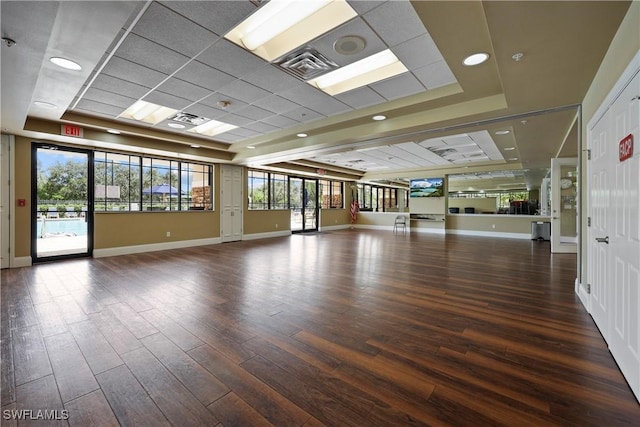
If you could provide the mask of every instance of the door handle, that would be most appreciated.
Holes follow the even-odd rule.
[[[595,238],[596,241],[600,243],[604,243],[609,244],[609,236],[607,236],[603,238]]]

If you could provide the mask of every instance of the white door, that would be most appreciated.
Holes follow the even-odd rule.
[[[0,164],[0,242],[0,252],[1,268],[10,268],[10,222],[9,218],[11,208],[10,197],[10,160],[9,150],[10,144],[8,135],[1,135]]]
[[[243,168],[238,166],[222,165],[221,172],[221,179],[222,183],[221,190],[221,202],[222,207],[221,218],[221,242],[228,242],[242,240],[243,212]]]
[[[617,84],[615,93],[619,93],[597,123],[589,128],[589,145],[592,160],[588,162],[590,186],[589,210],[591,225],[588,235],[588,280],[591,285],[590,312],[608,344],[611,353],[636,396],[640,401],[640,151],[637,147],[640,136],[640,77],[636,70],[635,77],[620,91]],[[622,142],[631,140],[635,146],[631,157],[625,158],[626,151],[621,150]]]
[[[578,200],[577,197],[578,192],[577,181],[577,170],[578,158],[556,158],[551,160],[551,251],[554,253],[577,253],[578,218],[577,213]]]
[[[610,189],[612,184],[610,169],[616,149],[611,143],[611,130],[610,111],[607,112],[589,132],[588,139],[591,159],[589,163],[588,173],[589,203],[588,214],[591,219],[591,225],[588,229],[587,238],[587,281],[591,286],[591,296],[586,304],[591,313],[603,336],[607,341],[610,331],[610,316],[607,280],[610,274],[609,269],[609,261],[610,247],[607,243],[606,237],[610,227],[609,222],[612,216],[611,195]]]
[[[615,179],[614,190],[611,195],[611,205],[613,209],[612,227],[608,231],[611,250],[611,273],[608,278],[612,286],[612,304],[611,333],[608,342],[611,351],[637,397],[640,399],[640,223],[640,154],[637,149],[632,157],[624,160],[620,159],[620,152],[614,157],[613,168]],[[639,140],[640,108],[640,75],[636,76],[624,90],[610,109],[614,132],[610,144],[619,149],[620,143],[630,135],[634,142]]]

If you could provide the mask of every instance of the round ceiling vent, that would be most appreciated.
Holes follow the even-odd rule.
[[[335,51],[341,54],[346,55],[353,55],[359,53],[364,50],[366,45],[366,41],[361,37],[352,35],[342,37],[335,42],[333,47]]]

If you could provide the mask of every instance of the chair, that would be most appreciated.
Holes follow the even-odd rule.
[[[406,218],[408,218],[404,215],[397,215],[394,221],[394,233],[400,228],[402,228],[404,234],[406,231]]]

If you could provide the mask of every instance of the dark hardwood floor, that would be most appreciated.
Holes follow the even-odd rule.
[[[2,425],[256,426],[390,426],[413,425],[492,426],[640,426],[640,406],[628,388],[595,325],[574,294],[575,255],[550,254],[548,242],[358,230],[347,230],[107,258],[75,260],[2,271]],[[51,411],[67,420],[7,420],[12,410]]]

